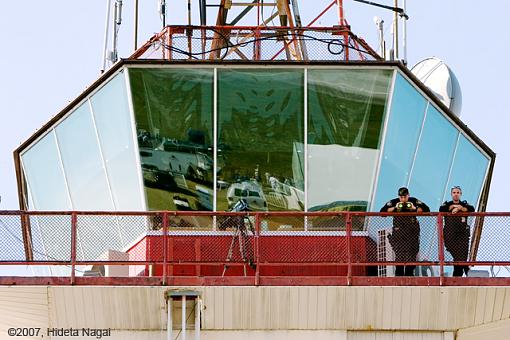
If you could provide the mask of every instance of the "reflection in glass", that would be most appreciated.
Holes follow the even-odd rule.
[[[385,142],[377,185],[376,194],[372,208],[373,211],[377,211],[389,200],[396,197],[398,188],[407,184],[409,175],[417,145],[419,134],[421,129],[427,103],[424,97],[406,80],[397,72],[394,89],[391,109],[387,127]],[[414,190],[410,190],[412,195],[417,194]]]
[[[303,70],[281,70],[277,69],[267,70],[237,69],[237,70],[218,70],[218,147],[217,210],[230,210],[241,198],[247,202],[250,210],[304,210],[303,154],[304,131],[303,76]]]
[[[459,139],[458,145],[456,150],[449,181],[445,191],[443,201],[451,199],[450,190],[452,186],[461,186],[462,190],[462,199],[466,200],[476,208],[478,204],[486,173],[490,163],[488,158],[463,135],[461,135]]]
[[[64,174],[60,165],[60,161],[53,129],[35,144],[31,148],[21,155],[22,164],[29,190],[32,204],[29,207],[30,210],[45,210],[54,211],[61,210],[65,211],[72,210],[71,202],[69,201]]]
[[[113,210],[114,208],[109,189],[92,118],[88,102],[85,102],[68,116],[65,120],[60,123],[55,129],[64,169],[68,185],[73,207],[76,210]]]
[[[432,211],[438,211],[440,206],[452,161],[454,151],[458,136],[458,132],[454,126],[447,120],[445,116],[430,104],[428,108],[419,145],[416,153],[416,157],[410,179],[409,186],[412,195],[418,197],[426,203],[430,207]],[[420,217],[421,224],[420,233],[420,252],[417,257],[421,260],[438,260],[437,227],[436,223],[431,223],[430,218]]]
[[[95,121],[99,140],[114,201],[116,210],[127,211],[145,210],[145,205],[143,201],[143,196],[139,184],[139,170],[136,165],[136,152],[133,141],[133,136],[124,74],[122,73],[111,80],[96,93],[90,100]]]
[[[213,69],[178,69],[130,69],[129,71],[138,138],[139,150],[147,200],[148,210],[213,210],[213,158],[212,135],[213,95]]]
[[[311,69],[308,74],[308,206],[310,211],[330,211],[347,210],[366,211],[374,179],[374,170],[379,154],[379,144],[386,102],[392,71],[388,70],[345,70]]]
[[[430,207],[432,211],[437,211],[441,205],[445,187],[447,180],[457,139],[458,132],[454,126],[435,108],[431,105],[429,105],[422,133],[415,160],[413,169],[409,183],[411,194],[418,197],[426,203]]]
[[[74,210],[69,200],[63,171],[60,162],[54,131],[52,130],[35,144],[21,156],[23,168],[29,191],[29,210],[66,211]],[[34,259],[39,260],[69,260],[71,238],[69,216],[62,216],[58,219],[50,216],[33,216],[30,220],[34,249]]]

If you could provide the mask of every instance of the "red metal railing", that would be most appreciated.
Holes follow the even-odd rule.
[[[349,26],[345,25],[330,27],[298,27],[276,26],[181,26],[175,25],[166,27],[131,55],[129,59],[150,59],[204,61],[222,60],[259,61],[352,61],[381,60],[380,56],[362,39],[352,33]]]
[[[510,238],[510,213],[479,213],[456,215],[465,218],[471,235],[481,233],[480,244],[469,244],[471,251],[469,258],[454,260],[451,254],[456,252],[452,240],[459,236],[443,226],[446,214],[438,213],[420,214],[416,216],[420,224],[419,251],[416,261],[397,261],[387,235],[393,232],[393,219],[412,215],[356,212],[254,212],[248,213],[212,212],[33,212],[5,211],[0,213],[0,231],[2,251],[0,255],[0,284],[145,285],[510,285],[510,278],[451,277],[451,266],[496,266],[507,277],[506,266],[510,266],[510,251],[507,245]],[[417,265],[419,272],[430,276],[410,277],[394,277],[394,266]],[[22,244],[22,231],[31,236],[31,245]],[[33,272],[27,274],[26,268],[30,268]]]

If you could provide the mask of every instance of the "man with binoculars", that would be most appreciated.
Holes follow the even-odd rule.
[[[388,235],[388,239],[395,253],[395,262],[416,262],[419,249],[420,225],[415,215],[411,216],[393,216],[393,223],[392,234]],[[429,207],[417,198],[409,196],[409,191],[405,186],[398,189],[398,197],[387,202],[379,211],[384,212],[411,213],[430,212]],[[414,276],[415,265],[406,265],[404,266],[396,266],[395,276]]]

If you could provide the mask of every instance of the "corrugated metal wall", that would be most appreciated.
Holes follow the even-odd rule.
[[[0,287],[0,339],[8,338],[29,339],[40,339],[40,337],[9,337],[7,330],[12,327],[38,327],[44,330],[49,325],[48,308],[48,287]]]
[[[205,329],[316,329],[387,330],[401,329],[412,330],[454,330],[504,319],[510,317],[510,288],[472,287],[463,288],[455,287],[261,287],[257,288],[205,287],[203,291],[204,304],[207,308],[204,313]]]
[[[506,340],[510,339],[510,320],[509,319],[500,321],[493,323],[459,330],[457,334],[457,340],[478,340],[482,339],[499,340]]]
[[[190,287],[201,292],[204,306],[202,313],[202,326],[204,337],[229,336],[240,331],[250,338],[265,334],[269,336],[287,334],[292,330],[307,330],[298,333],[300,338],[307,334],[315,340],[318,333],[309,331],[320,331],[323,336],[331,336],[337,340],[348,339],[380,339],[453,340],[453,332],[459,329],[459,340],[480,339],[479,333],[492,340],[503,339],[497,334],[509,334],[510,324],[510,288],[482,287]],[[0,288],[0,339],[4,336],[9,327],[110,328],[118,331],[141,330],[149,338],[163,334],[158,332],[166,329],[166,310],[165,293],[169,287],[30,287],[12,286]]]

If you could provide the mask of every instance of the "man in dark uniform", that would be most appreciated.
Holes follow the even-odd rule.
[[[472,212],[476,211],[473,206],[467,203],[467,201],[461,201],[462,189],[458,186],[454,186],[451,190],[452,201],[445,201],[438,211],[442,212],[451,213],[452,215],[444,217],[444,227],[443,231],[446,250],[452,255],[454,261],[467,261],[469,249],[470,229],[465,216],[454,216],[458,213]],[[464,272],[467,276],[469,266],[454,265],[454,269],[453,276],[462,276]]]
[[[420,226],[416,216],[393,216],[393,223],[392,234],[388,235],[388,239],[395,253],[395,261],[400,262],[416,262],[419,249]],[[410,197],[407,187],[403,187],[398,190],[398,197],[387,202],[379,211],[384,212],[413,213],[428,212],[431,211],[426,204],[414,197]],[[415,265],[407,265],[405,266],[396,266],[395,276],[414,276]]]

